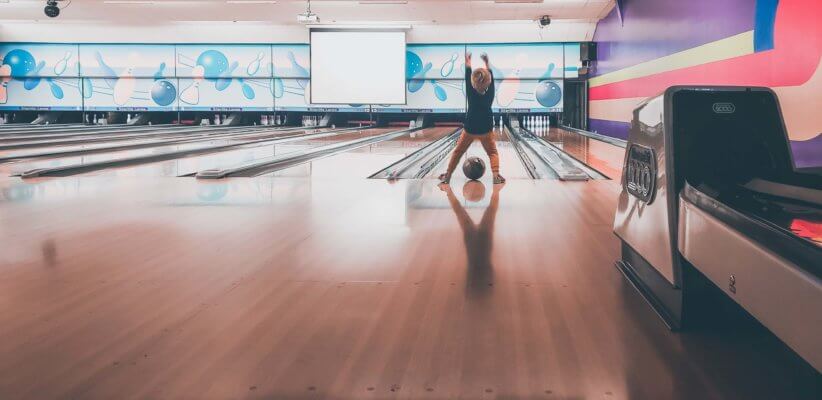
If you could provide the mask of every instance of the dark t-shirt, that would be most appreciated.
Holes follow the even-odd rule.
[[[467,111],[464,124],[464,127],[467,133],[479,135],[486,134],[492,130],[493,124],[492,105],[495,93],[493,72],[489,70],[491,77],[491,83],[485,94],[481,94],[476,91],[471,84],[471,79],[472,69],[467,66],[465,73],[467,105]]]

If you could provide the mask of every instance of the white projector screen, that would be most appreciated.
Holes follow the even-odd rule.
[[[406,104],[405,73],[406,59],[406,36],[404,31],[385,31],[317,29],[310,32],[310,62],[311,66],[310,97],[312,104],[378,104],[389,105]]]

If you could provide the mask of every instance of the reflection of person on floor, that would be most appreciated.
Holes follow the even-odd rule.
[[[464,129],[458,141],[448,164],[447,171],[439,176],[441,183],[449,184],[453,172],[461,158],[475,140],[479,140],[490,159],[494,185],[502,183],[506,180],[499,174],[499,159],[493,127],[493,119],[492,105],[495,95],[494,78],[490,68],[488,56],[483,53],[481,57],[485,64],[485,68],[477,68],[472,70],[471,63],[471,53],[466,53],[465,63],[466,69],[465,74],[466,84],[467,110],[464,125]]]
[[[499,193],[504,185],[493,185],[490,203],[484,212],[479,224],[475,224],[463,206],[454,194],[450,186],[442,183],[439,188],[446,194],[463,232],[468,264],[466,287],[470,295],[479,295],[488,290],[492,282],[493,270],[491,259],[493,244],[494,225],[499,203]],[[467,201],[476,202],[481,201],[485,196],[485,186],[480,181],[469,181],[463,187],[463,195]]]

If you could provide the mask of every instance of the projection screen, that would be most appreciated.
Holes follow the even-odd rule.
[[[406,68],[406,35],[404,31],[351,30],[332,29],[311,29],[310,34],[310,62],[311,66],[310,97],[312,104],[370,104],[393,105],[406,104],[405,74]]]

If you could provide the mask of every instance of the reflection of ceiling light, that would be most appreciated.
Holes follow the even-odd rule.
[[[407,0],[360,0],[358,4],[368,5],[385,4],[392,5],[396,5],[407,4]]]
[[[501,4],[508,4],[527,3],[542,3],[545,1],[541,0],[494,0],[494,3]]]
[[[278,1],[272,0],[226,0],[227,5],[228,4],[276,4],[277,2]]]

